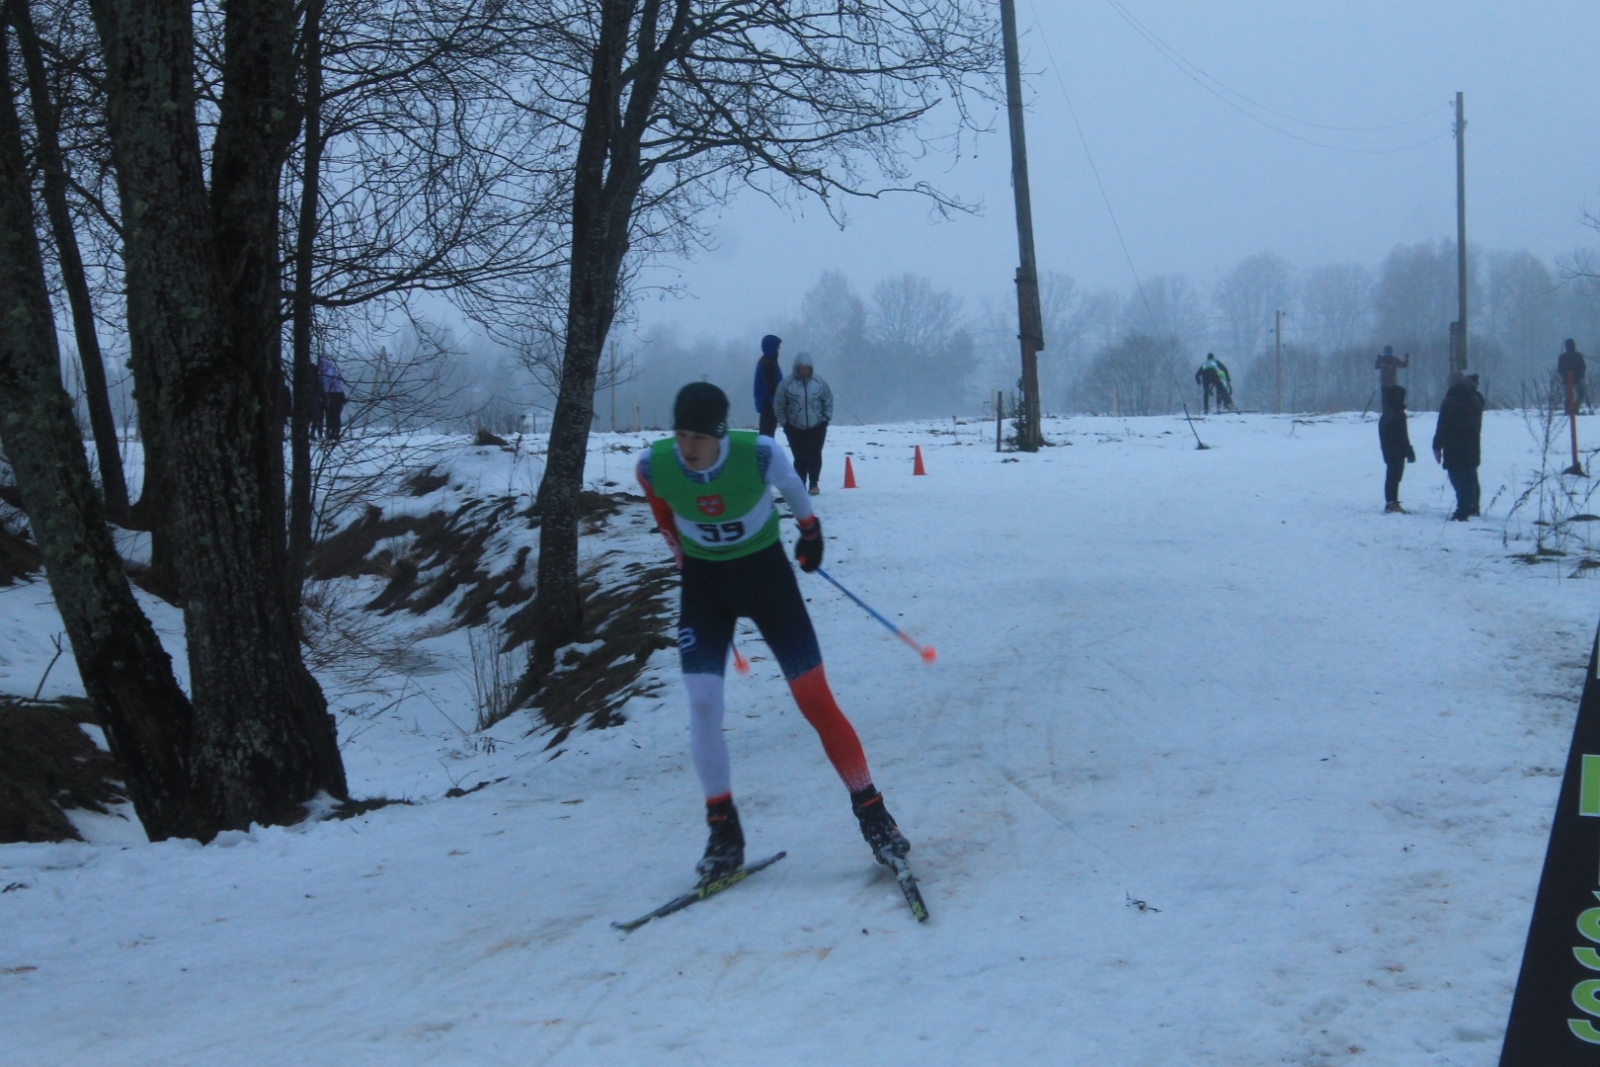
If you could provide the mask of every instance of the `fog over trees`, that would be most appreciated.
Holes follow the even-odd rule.
[[[1205,286],[1181,275],[1157,275],[1125,289],[1089,289],[1070,276],[1046,270],[1041,279],[1047,346],[1039,360],[1045,410],[1143,415],[1172,412],[1197,396],[1192,374],[1209,351],[1220,357],[1232,372],[1238,403],[1245,409],[1273,411],[1279,386],[1274,312],[1283,311],[1281,386],[1283,411],[1360,410],[1375,404],[1374,357],[1388,344],[1412,363],[1401,375],[1413,409],[1433,408],[1443,396],[1448,371],[1449,325],[1456,315],[1456,260],[1453,240],[1397,245],[1380,264],[1335,263],[1299,268],[1267,250],[1250,256]],[[630,376],[615,387],[618,429],[644,428],[663,426],[675,388],[687,380],[710,379],[729,391],[736,423],[756,423],[749,384],[762,333],[782,336],[785,373],[796,354],[806,351],[836,392],[840,420],[862,422],[977,414],[998,390],[1016,390],[1016,315],[1006,293],[975,304],[913,272],[882,279],[858,278],[831,268],[797,299],[791,313],[733,335],[723,333],[692,336],[673,328],[636,332],[629,342]],[[1553,265],[1528,252],[1469,249],[1470,362],[1491,405],[1520,405],[1525,387],[1542,396],[1565,338],[1574,338],[1583,352],[1600,352],[1600,282],[1581,253]],[[598,425],[609,429],[609,395],[601,394]]]

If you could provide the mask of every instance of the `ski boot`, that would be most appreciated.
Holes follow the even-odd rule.
[[[881,794],[872,785],[851,795],[852,808],[859,822],[862,834],[879,863],[893,867],[889,857],[904,858],[910,850],[910,844],[900,831],[884,805]]]
[[[730,796],[707,804],[706,819],[710,834],[704,854],[695,867],[701,878],[701,884],[708,884],[721,879],[742,867],[744,862],[744,839],[737,811]]]

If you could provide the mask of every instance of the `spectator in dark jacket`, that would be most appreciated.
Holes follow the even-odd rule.
[[[330,442],[338,442],[342,434],[341,417],[346,398],[343,379],[335,363],[325,354],[319,359],[318,376],[322,399],[323,433],[324,439]]]
[[[1386,513],[1406,513],[1398,498],[1398,491],[1407,462],[1415,462],[1416,455],[1409,439],[1407,415],[1405,409],[1406,388],[1396,385],[1390,385],[1382,389],[1382,412],[1378,424],[1381,451],[1386,467],[1385,491]]]
[[[1380,373],[1380,387],[1385,389],[1398,384],[1398,370],[1409,367],[1409,353],[1402,359],[1394,356],[1392,346],[1385,345],[1382,353],[1375,359],[1375,367]]]
[[[784,380],[778,390],[774,405],[778,422],[782,424],[792,454],[796,473],[809,484],[809,495],[817,495],[824,442],[833,411],[833,397],[830,386],[814,373],[809,353],[800,353],[794,358],[791,376]]]
[[[1477,391],[1478,375],[1472,374],[1460,379],[1450,386],[1441,405],[1432,447],[1436,460],[1444,467],[1457,494],[1457,508],[1451,519],[1463,521],[1480,514],[1480,487],[1477,473],[1481,458],[1481,427],[1485,400]]]
[[[783,377],[778,361],[781,339],[774,335],[765,335],[761,342],[762,354],[756,365],[754,380],[754,399],[759,421],[759,434],[771,437],[776,433],[777,419],[772,405]]]
[[[1584,355],[1576,349],[1574,340],[1569,338],[1565,342],[1565,349],[1558,358],[1557,371],[1563,397],[1567,382],[1567,376],[1571,374],[1571,383],[1577,409],[1589,408],[1592,414],[1592,408],[1589,402],[1585,381],[1586,369],[1586,361]]]
[[[312,373],[309,394],[310,404],[308,412],[308,434],[311,439],[319,439],[323,437],[324,431],[326,399],[324,392],[322,375],[319,370]]]

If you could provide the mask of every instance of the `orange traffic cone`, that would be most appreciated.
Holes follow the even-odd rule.
[[[915,446],[913,476],[926,475],[920,445]]]
[[[857,488],[857,487],[850,456],[847,454],[845,461],[845,471],[843,488],[848,489]]]

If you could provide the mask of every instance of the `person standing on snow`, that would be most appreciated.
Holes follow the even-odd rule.
[[[791,375],[779,388],[773,405],[778,423],[782,425],[792,454],[797,475],[809,484],[808,494],[817,495],[824,443],[833,412],[833,395],[826,381],[815,375],[811,358],[808,353],[800,353],[794,358]]]
[[[1385,389],[1398,385],[1398,369],[1409,368],[1409,352],[1405,355],[1403,359],[1395,357],[1392,346],[1386,345],[1380,355],[1376,358],[1374,366],[1380,373],[1380,388]]]
[[[1436,460],[1445,468],[1457,496],[1457,506],[1452,520],[1465,521],[1480,514],[1480,488],[1477,471],[1481,458],[1481,427],[1485,401],[1477,389],[1479,379],[1477,374],[1462,376],[1457,371],[1451,375],[1452,382],[1441,405],[1432,446]]]
[[[1417,460],[1409,438],[1407,415],[1405,409],[1406,388],[1392,384],[1382,389],[1382,412],[1378,424],[1381,451],[1386,467],[1385,491],[1386,513],[1406,513],[1398,498],[1398,491],[1407,463]]]
[[[323,396],[323,418],[325,439],[334,443],[339,441],[341,434],[341,416],[346,397],[343,380],[338,368],[325,353],[319,359],[318,376]]]
[[[763,337],[761,342],[762,354],[756,365],[753,390],[760,435],[770,437],[776,433],[777,418],[773,407],[773,403],[783,378],[778,360],[781,339],[770,334]]]
[[[776,488],[791,509],[802,533],[794,552],[803,571],[816,571],[824,558],[821,525],[786,454],[769,436],[727,429],[728,399],[718,387],[702,381],[685,386],[674,401],[674,436],[656,442],[638,461],[636,476],[681,571],[678,647],[690,708],[690,749],[705,798],[709,840],[696,870],[707,885],[742,867],[745,841],[731,790],[730,758],[723,732],[725,666],[738,617],[752,618],[781,668],[802,714],[818,733],[826,755],[845,784],[862,834],[881,864],[911,850],[876,790],[857,734],[836,703],[827,682],[816,636],[792,569],[784,555],[778,518],[770,490]]]
[[[1580,410],[1590,406],[1585,382],[1586,368],[1586,360],[1582,353],[1576,350],[1575,340],[1570,338],[1565,340],[1565,348],[1558,358],[1557,369],[1561,392],[1564,397],[1568,374],[1570,374],[1576,408]]]
[[[1225,404],[1229,409],[1234,407],[1231,394],[1231,379],[1226,366],[1212,353],[1208,353],[1206,360],[1197,371],[1195,377],[1196,382],[1202,385],[1204,392],[1204,413],[1209,414],[1212,394],[1216,393],[1218,413],[1222,412]]]

